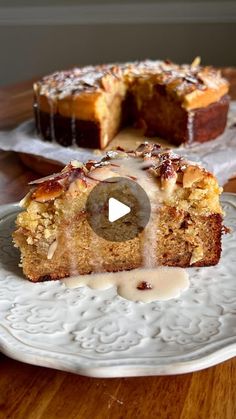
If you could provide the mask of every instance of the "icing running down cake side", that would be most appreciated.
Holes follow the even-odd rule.
[[[178,156],[169,149],[163,148],[156,144],[143,143],[136,151],[126,152],[122,150],[111,151],[99,162],[89,161],[85,164],[75,161],[67,165],[60,173],[32,182],[32,189],[20,204],[24,209],[18,216],[16,222],[16,230],[13,234],[15,246],[19,248],[21,253],[21,266],[26,277],[32,281],[43,281],[96,272],[111,272],[134,269],[139,267],[152,268],[159,266],[190,267],[215,265],[219,262],[221,251],[222,219],[223,214],[219,199],[221,190],[215,177],[205,169]],[[121,242],[109,241],[96,235],[89,225],[86,210],[86,203],[90,193],[96,185],[116,176],[126,177],[140,184],[147,193],[152,207],[151,228],[147,225],[135,238]]]
[[[56,141],[65,146],[75,145],[86,147],[104,149],[121,128],[130,125],[142,126],[145,135],[162,137],[177,145],[194,141],[203,142],[213,139],[220,135],[225,129],[229,104],[228,83],[221,75],[219,71],[211,67],[200,67],[200,61],[197,57],[192,64],[177,65],[168,60],[164,61],[146,61],[122,64],[109,64],[97,66],[90,66],[63,71],[53,73],[34,84],[34,105],[36,128],[41,138],[50,141]]]

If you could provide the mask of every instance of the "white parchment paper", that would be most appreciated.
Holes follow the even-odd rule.
[[[175,148],[175,152],[186,157],[190,160],[199,162],[205,167],[216,175],[221,186],[230,178],[236,174],[236,101],[232,101],[231,103],[227,127],[223,135],[214,140],[202,144],[198,143],[183,147]],[[12,151],[26,153],[39,156],[65,164],[72,160],[78,160],[84,162],[90,159],[99,160],[105,152],[83,148],[76,147],[76,146],[66,148],[56,143],[42,141],[35,132],[33,120],[25,122],[12,131],[4,131],[0,132],[0,149],[7,151]],[[134,149],[142,142],[148,139],[143,136],[141,132],[133,129],[127,129],[118,134],[116,138],[109,144],[109,149],[113,148],[119,145],[125,149]],[[172,146],[165,141],[157,139],[155,140],[170,147]]]

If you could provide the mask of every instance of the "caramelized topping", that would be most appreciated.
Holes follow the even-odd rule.
[[[57,198],[62,194],[63,190],[63,186],[58,182],[54,180],[50,180],[43,183],[33,191],[32,195],[32,199],[36,200],[38,202],[46,202],[53,199]]]
[[[145,142],[138,147],[136,151],[126,152],[122,150],[108,151],[105,157],[100,161],[90,160],[84,165],[80,162],[74,161],[68,164],[61,172],[35,181],[30,183],[35,188],[31,194],[30,199],[40,202],[46,202],[58,198],[62,193],[67,191],[72,183],[78,179],[86,186],[91,185],[91,180],[98,182],[106,182],[107,179],[118,175],[119,171],[116,171],[122,164],[123,159],[135,158],[140,160],[140,171],[145,170],[155,177],[160,178],[161,184],[161,189],[171,194],[175,187],[177,181],[183,184],[183,188],[189,188],[192,184],[201,180],[204,176],[204,170],[196,165],[189,165],[184,159],[175,154],[169,148],[163,148],[158,144],[152,144]],[[138,182],[138,177],[131,172],[124,175]]]
[[[60,173],[39,179],[30,183],[31,185],[35,185],[37,187],[32,191],[31,199],[35,200],[38,202],[46,202],[58,198],[62,193],[68,189],[71,183],[77,179],[81,179],[86,185],[86,175],[83,169],[79,167],[74,167],[72,163],[69,163]]]
[[[118,80],[122,81],[128,85],[132,84],[136,80],[149,79],[153,84],[158,84],[174,91],[176,95],[182,97],[196,90],[203,90],[210,88],[217,90],[220,86],[227,85],[226,80],[222,78],[219,72],[210,67],[200,67],[200,58],[197,56],[191,65],[176,65],[169,60],[161,61],[153,61],[149,60],[123,64],[111,64],[96,66],[89,66],[81,68],[76,68],[66,71],[57,72],[45,77],[40,81],[34,85],[34,89],[40,94],[48,96],[52,99],[57,98],[62,99],[70,95],[77,95],[86,93],[103,92],[110,92],[114,83]]]

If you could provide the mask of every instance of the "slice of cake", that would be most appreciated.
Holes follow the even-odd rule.
[[[32,281],[40,281],[63,278],[67,276],[94,272],[128,270],[142,266],[155,266],[162,265],[183,267],[216,265],[221,255],[222,209],[219,200],[221,190],[215,177],[205,169],[178,156],[168,149],[164,149],[157,145],[145,143],[134,152],[114,151],[109,153],[99,162],[90,161],[84,165],[78,162],[71,162],[59,173],[31,183],[33,188],[21,203],[24,209],[18,216],[16,222],[17,228],[13,235],[15,245],[21,250],[21,263],[25,276]],[[109,241],[95,234],[88,222],[88,215],[86,211],[86,203],[90,193],[96,185],[118,175],[139,183],[145,190],[150,200],[152,210],[151,225],[147,224],[143,231],[131,240],[120,242]]]
[[[147,61],[115,65],[91,66],[53,73],[34,84],[34,104],[36,127],[39,134],[44,140],[55,141],[65,146],[75,145],[86,147],[104,149],[122,127],[132,124],[144,127],[145,135],[162,137],[177,145],[194,141],[203,142],[217,137],[224,131],[226,124],[229,104],[228,83],[221,75],[219,71],[211,67],[201,67],[198,58],[190,65],[176,65],[169,61]]]

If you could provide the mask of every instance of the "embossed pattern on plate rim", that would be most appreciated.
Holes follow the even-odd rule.
[[[208,343],[199,350],[192,352],[193,360],[183,360],[184,355],[179,356],[177,352],[174,357],[168,356],[164,358],[152,357],[133,357],[119,358],[119,353],[111,359],[107,359],[103,357],[99,360],[87,357],[83,354],[74,354],[60,353],[55,350],[46,350],[33,345],[29,342],[25,342],[15,336],[13,329],[9,328],[9,325],[5,324],[0,321],[0,350],[7,355],[15,359],[32,364],[58,369],[95,377],[118,377],[133,376],[156,375],[167,375],[185,373],[200,370],[217,364],[231,358],[236,355],[236,334],[232,335],[226,339],[222,339],[218,338],[218,341]],[[1,224],[18,211],[19,208],[17,204],[8,204],[0,207],[0,237],[1,235]],[[236,218],[236,194],[228,193],[224,193],[222,201],[226,204],[232,205],[232,216]],[[1,260],[0,262],[0,281],[1,279]],[[191,351],[187,356],[191,358]],[[229,246],[227,242],[224,245]],[[166,344],[168,348],[168,342]]]

